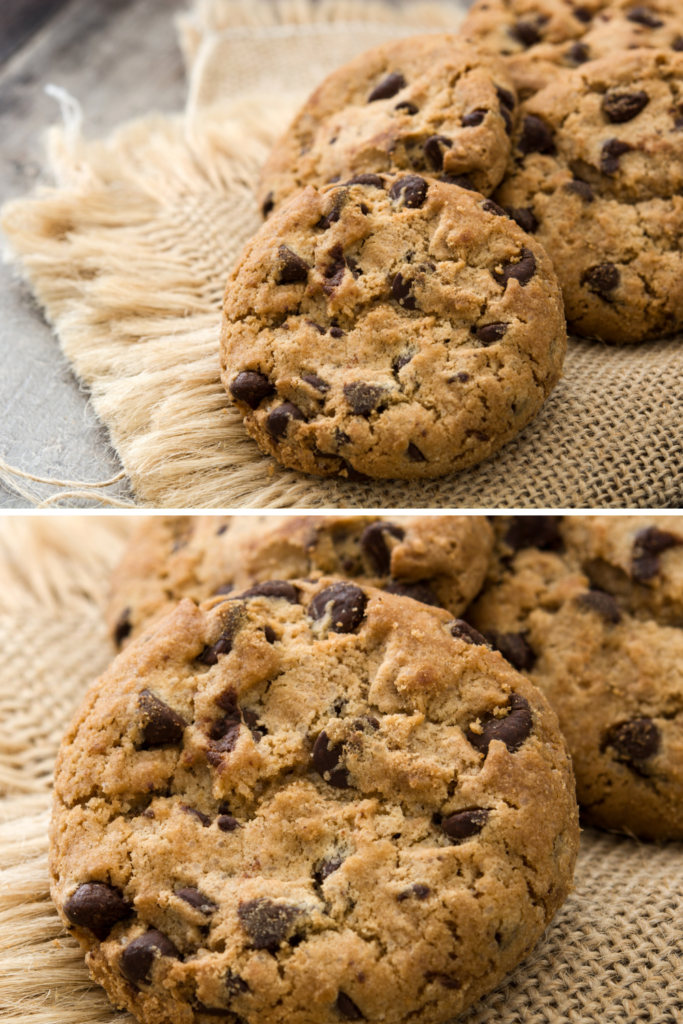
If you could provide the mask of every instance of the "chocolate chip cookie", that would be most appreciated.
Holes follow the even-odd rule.
[[[276,145],[262,172],[258,199],[265,216],[289,196],[309,185],[317,187],[361,174],[372,174],[396,170],[467,178],[468,186],[488,195],[502,178],[509,150],[509,139],[514,122],[517,95],[499,59],[450,35],[430,34],[388,43],[371,50],[333,72],[313,94]]]
[[[565,517],[546,550],[520,545],[497,580],[489,584],[466,617],[506,658],[542,690],[557,713],[572,755],[577,782],[577,796],[586,820],[593,825],[630,832],[644,839],[683,839],[683,648],[683,630],[673,626],[672,602],[667,599],[667,580],[680,576],[671,557],[683,541],[683,523],[678,516],[677,534],[670,533],[671,522],[657,526],[648,525],[650,517],[628,517],[628,528],[619,517],[588,517],[595,522],[583,526],[583,517]],[[664,584],[649,609],[639,592],[656,593],[660,583]],[[625,557],[628,573],[616,564]],[[581,569],[590,569],[592,581]]]
[[[418,479],[438,476],[476,464],[514,437],[536,414],[561,374],[567,338],[562,303],[552,266],[544,251],[492,202],[467,189],[411,174],[403,176],[371,175],[320,190],[307,188],[273,215],[249,244],[229,277],[225,297],[221,347],[222,381],[260,447],[287,467],[324,476]]]
[[[282,581],[279,593],[215,599],[200,607],[185,600],[146,637],[133,641],[89,691],[63,742],[57,766],[51,842],[52,894],[64,922],[86,951],[91,973],[117,1007],[129,1009],[145,1024],[209,1024],[217,1015],[252,1024],[293,1021],[327,1024],[347,1020],[398,1022],[412,1016],[431,1024],[452,1018],[490,989],[533,947],[570,889],[579,836],[571,766],[555,716],[538,690],[449,613],[329,576],[317,582]]]
[[[522,219],[551,257],[562,288],[569,329],[575,333],[615,343],[635,342],[675,332],[683,323],[683,196],[683,54],[643,49],[620,53],[589,63],[552,84],[523,104],[508,176],[495,196],[498,203]]]
[[[225,516],[183,517],[151,517],[143,520],[112,580],[108,622],[115,645],[120,647],[170,610],[185,596],[198,603],[212,596],[244,590],[273,579],[318,578],[324,574],[343,575],[431,605],[444,607],[457,617],[477,594],[485,577],[492,546],[492,530],[483,516],[331,516],[303,517]]]

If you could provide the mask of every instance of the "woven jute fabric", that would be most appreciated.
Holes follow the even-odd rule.
[[[91,1024],[134,1019],[114,1011],[101,990],[90,982],[79,946],[63,930],[48,894],[47,839],[52,766],[62,732],[90,681],[105,668],[112,656],[102,616],[109,575],[130,530],[129,522],[75,518],[49,523],[44,519],[0,521],[0,643],[4,656],[0,665],[0,1018],[13,1024]],[[653,1024],[683,1023],[683,844],[656,846],[587,829],[582,838],[574,891],[531,955],[506,981],[459,1020],[464,1024],[619,1024],[641,1020]]]
[[[457,2],[390,4],[381,0],[248,0],[203,0],[179,22],[181,44],[190,69],[188,107],[183,117],[148,116],[97,142],[86,142],[80,132],[77,103],[64,96],[65,127],[50,132],[49,159],[57,187],[6,206],[2,223],[19,270],[30,283],[79,379],[90,389],[94,407],[109,431],[139,506],[166,508],[230,507],[373,508],[626,508],[681,507],[683,494],[681,435],[683,349],[675,339],[621,348],[583,341],[571,342],[564,377],[534,423],[492,459],[477,467],[436,481],[357,483],[308,477],[284,469],[258,451],[219,382],[218,343],[221,301],[227,273],[245,242],[261,225],[254,198],[259,166],[306,94],[331,70],[370,46],[408,34],[457,27],[463,12]],[[90,487],[89,498],[107,501],[106,488]],[[5,483],[13,479],[11,467],[2,466]],[[82,496],[73,482],[64,494]],[[32,485],[16,478],[26,496]]]

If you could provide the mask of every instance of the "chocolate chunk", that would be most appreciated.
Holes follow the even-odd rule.
[[[394,107],[397,110],[405,110],[407,114],[412,116],[418,113],[419,111],[418,107],[414,104],[408,101],[403,101]]]
[[[241,827],[237,819],[230,815],[223,814],[218,817],[216,821],[218,828],[222,831],[227,832],[231,832]]]
[[[268,378],[260,373],[253,371],[244,371],[237,375],[229,387],[230,392],[235,399],[249,405],[252,409],[256,409],[262,400],[275,392],[275,388]]]
[[[330,328],[330,334],[333,338],[338,339],[342,337],[344,333],[339,327],[334,326]]]
[[[262,205],[262,214],[264,218],[267,218],[272,211],[274,207],[274,195],[272,191],[268,193]]]
[[[574,42],[569,48],[566,55],[570,63],[577,65],[582,64],[590,60],[590,52],[589,48],[586,44],[579,42]]]
[[[641,90],[629,93],[621,93],[609,92],[605,94],[602,103],[602,109],[609,120],[614,123],[623,123],[631,120],[641,112],[649,102],[649,95],[645,92]]]
[[[538,222],[531,208],[508,208],[507,211],[510,217],[527,233],[534,233],[538,227]]]
[[[619,286],[620,282],[620,273],[618,269],[614,264],[606,263],[592,268],[584,275],[583,282],[592,290],[603,296],[607,295]]]
[[[425,179],[416,175],[408,175],[395,181],[390,190],[389,194],[391,199],[395,201],[400,201],[402,206],[410,208],[420,208],[426,200],[429,186]]]
[[[276,903],[267,898],[262,897],[239,904],[238,915],[241,925],[256,949],[266,949],[272,952],[276,951],[284,940],[294,931],[293,926],[302,913],[300,909],[290,905]]]
[[[301,376],[301,380],[307,383],[316,390],[322,393],[326,393],[330,389],[330,385],[315,374],[307,374]]]
[[[566,183],[564,187],[567,192],[578,195],[584,202],[589,203],[594,201],[594,193],[591,185],[586,182],[579,179],[575,179],[570,182]]]
[[[489,212],[497,216],[508,216],[507,212],[493,200],[488,199],[480,205],[484,211]]]
[[[400,305],[409,310],[416,310],[416,301],[411,292],[412,279],[405,280],[401,273],[397,273],[393,280],[391,288],[393,296]]]
[[[122,611],[117,620],[114,631],[114,641],[116,646],[120,647],[125,639],[129,636],[132,630],[132,624],[130,620],[131,609],[128,607]]]
[[[575,18],[576,18],[585,24],[589,23],[592,19],[592,12],[587,8],[579,6],[575,8],[572,12]]]
[[[452,840],[460,842],[481,832],[489,815],[489,810],[480,808],[458,812],[444,819],[441,823],[441,828]]]
[[[242,599],[247,599],[252,597],[261,596],[268,598],[282,598],[293,604],[299,603],[299,597],[297,589],[290,582],[279,580],[270,580],[255,585],[238,596]]]
[[[340,856],[334,856],[327,859],[323,860],[318,869],[315,871],[314,876],[318,884],[322,884],[328,877],[340,868],[344,861],[344,858]]]
[[[505,125],[505,131],[508,136],[512,136],[513,126],[513,121],[510,113],[505,106],[500,106],[500,114],[504,121]]]
[[[356,585],[345,582],[340,582],[327,587],[316,595],[308,606],[308,615],[315,620],[319,620],[329,613],[330,619],[330,630],[334,632],[347,633],[355,631],[364,618],[367,598],[363,591]]]
[[[398,894],[397,899],[400,903],[401,902],[409,898],[414,897],[422,901],[428,897],[431,891],[429,887],[420,883],[415,883],[407,889]]]
[[[484,636],[462,619],[456,619],[450,625],[450,631],[453,637],[472,645],[483,646],[488,646],[487,642]]]
[[[621,620],[621,614],[618,603],[614,597],[608,593],[598,590],[592,590],[580,595],[576,599],[576,604],[581,608],[585,608],[597,612],[607,622],[613,624],[618,624]]]
[[[198,659],[201,663],[211,666],[217,664],[219,655],[230,654],[234,638],[238,630],[241,618],[242,606],[237,605],[232,607],[226,620],[220,637],[214,645],[205,648]]]
[[[440,176],[439,180],[444,183],[454,185],[469,191],[478,191],[469,177],[462,175],[457,176],[444,174]]]
[[[406,86],[405,77],[400,73],[392,72],[375,87],[368,98],[368,103],[383,99],[388,99],[393,97]]]
[[[442,147],[449,149],[452,145],[452,140],[444,136],[435,135],[428,138],[423,145],[423,150],[426,158],[434,170],[438,171],[442,169],[444,156]]]
[[[490,323],[477,328],[475,332],[477,338],[485,348],[486,347],[493,344],[503,337],[507,330],[509,325],[506,323]]]
[[[384,388],[359,382],[354,382],[344,386],[343,391],[346,399],[353,412],[358,415],[368,416],[387,398],[387,393]]]
[[[348,995],[340,991],[335,1004],[337,1009],[342,1016],[348,1020],[364,1020],[364,1016],[358,1007],[351,999]]]
[[[655,527],[650,527],[640,531],[635,538],[631,572],[632,578],[639,582],[647,582],[658,574],[661,567],[658,555],[665,550],[683,543],[681,539],[668,532],[662,531]]]
[[[211,824],[211,818],[207,815],[200,811],[198,809],[186,804],[181,804],[180,806],[182,811],[195,818],[200,822],[203,827],[209,827]]]
[[[406,451],[406,454],[409,460],[415,462],[422,462],[427,461],[426,457],[413,442],[410,442]]]
[[[644,6],[632,8],[626,15],[627,19],[649,28],[654,28],[663,27],[664,23],[652,10]]]
[[[366,527],[361,534],[359,542],[363,554],[368,558],[375,573],[381,576],[388,575],[390,570],[390,550],[384,537],[391,536],[402,542],[405,536],[405,531],[400,527],[388,522],[375,522]]]
[[[539,42],[541,37],[538,27],[530,21],[520,21],[509,28],[509,33],[519,42],[525,47],[529,47]]]
[[[659,728],[650,718],[644,717],[624,722],[614,726],[607,733],[601,747],[603,751],[609,746],[615,750],[619,759],[631,764],[638,765],[656,754],[660,747],[661,736]]]
[[[483,121],[488,111],[484,109],[477,109],[462,116],[462,126],[467,127],[472,127],[480,125]]]
[[[145,748],[182,742],[186,722],[179,714],[153,694],[150,690],[146,689],[139,694],[138,703],[141,715]]]
[[[437,607],[442,607],[441,603],[426,582],[405,583],[397,581],[391,581],[384,589],[388,593],[403,597],[407,597],[427,605]]]
[[[290,402],[286,401],[272,410],[268,415],[266,421],[266,426],[269,433],[277,442],[286,436],[288,426],[291,421],[301,421],[305,422],[305,417],[303,413],[297,406]]]
[[[509,263],[504,266],[502,271],[491,271],[494,280],[505,288],[509,280],[513,279],[518,281],[523,288],[534,276],[536,269],[536,260],[532,251],[525,247],[520,250],[520,260],[516,263]]]
[[[206,916],[212,915],[217,909],[217,904],[203,894],[197,888],[183,888],[176,891],[175,895]]]
[[[486,640],[507,659],[517,670],[530,670],[536,662],[536,655],[521,633],[503,633],[493,630],[485,632]]]
[[[162,932],[153,928],[126,945],[120,956],[120,968],[123,975],[131,984],[138,986],[143,983],[149,983],[151,969],[156,958],[165,957],[176,959],[181,959],[181,954],[172,941]]]
[[[527,700],[521,695],[514,693],[509,698],[510,713],[504,719],[490,719],[484,724],[482,733],[478,734],[467,729],[467,739],[477,749],[486,754],[492,740],[500,740],[505,744],[509,752],[514,753],[531,733],[533,725],[531,710]]]
[[[132,911],[131,906],[126,902],[120,889],[109,884],[98,882],[88,882],[80,885],[64,905],[63,909],[66,916],[73,925],[90,930],[98,940],[103,941],[115,924],[127,917]]]
[[[534,115],[528,115],[524,118],[522,134],[517,145],[520,152],[525,155],[535,152],[552,155],[555,151],[555,145],[552,133],[548,127],[541,119]]]
[[[278,284],[303,282],[307,281],[308,275],[310,269],[310,265],[288,247],[282,244],[278,249],[279,271]]]
[[[557,550],[561,545],[561,537],[559,531],[560,516],[540,516],[528,515],[513,517],[510,527],[504,537],[504,543],[512,548],[515,552],[527,547],[535,547],[541,550]]]
[[[602,173],[609,176],[614,175],[618,172],[620,166],[619,161],[620,156],[627,152],[631,151],[633,147],[628,143],[615,138],[604,141],[601,152],[601,159],[600,168]]]

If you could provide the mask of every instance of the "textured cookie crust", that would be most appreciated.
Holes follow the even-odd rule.
[[[452,35],[427,35],[388,43],[367,52],[331,74],[312,95],[275,147],[262,172],[258,199],[265,216],[293,193],[309,185],[318,187],[359,174],[397,170],[468,177],[474,189],[488,195],[503,177],[517,98],[500,60]]]
[[[634,342],[675,332],[683,322],[683,261],[680,253],[683,236],[683,54],[643,49],[617,53],[603,60],[591,62],[558,80],[522,105],[508,176],[495,197],[502,206],[522,211],[537,224],[534,235],[550,255],[562,288],[570,331],[616,343]]]
[[[185,600],[146,638],[133,642],[92,686],[63,743],[57,767],[50,860],[55,904],[85,949],[90,970],[117,1006],[129,1009],[145,1024],[209,1024],[218,1011],[234,1022],[324,1024],[347,1020],[398,1022],[416,1013],[427,1024],[446,1021],[490,989],[532,948],[569,891],[579,842],[571,764],[555,716],[540,693],[498,655],[466,636],[445,611],[418,607],[413,601],[328,578],[314,585],[299,581],[288,599],[259,597],[200,607]]]
[[[316,474],[414,479],[438,476],[479,463],[507,442],[534,417],[560,376],[567,342],[562,302],[551,263],[543,250],[497,207],[471,191],[418,176],[374,176],[374,182],[304,190],[273,216],[246,247],[227,283],[221,343],[222,380],[245,418],[245,427],[263,450],[288,467]]]
[[[336,516],[274,517],[255,516],[155,517],[143,520],[112,580],[108,622],[113,641],[119,647],[173,608],[182,597],[199,603],[219,593],[237,592],[269,579],[317,578],[333,574],[356,579],[446,609],[457,617],[478,593],[485,576],[492,547],[492,530],[483,516]]]
[[[621,517],[613,518],[617,544],[604,543],[609,531],[599,523],[582,528],[583,517],[566,517],[558,528],[567,546],[559,552],[520,547],[496,582],[489,584],[466,618],[519,669],[542,690],[557,713],[573,759],[578,799],[587,821],[598,826],[631,832],[645,839],[683,839],[683,631],[666,624],[666,615],[654,617],[638,599],[645,587],[615,588],[605,568],[595,574],[598,590],[576,566],[577,562],[595,566],[600,559],[630,550],[633,559],[634,538],[641,536],[636,558],[644,558],[642,545],[655,547],[658,539],[648,525],[649,517],[630,517],[630,539],[620,527]],[[658,557],[667,561],[667,576],[678,576],[671,563],[672,548]],[[683,542],[680,517],[677,530]]]

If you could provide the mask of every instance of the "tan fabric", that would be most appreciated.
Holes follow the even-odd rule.
[[[0,521],[0,641],[4,655],[0,668],[0,862],[0,1017],[9,1024],[94,1024],[107,1021],[134,1022],[132,1017],[115,1013],[101,990],[90,983],[80,948],[63,930],[48,895],[47,832],[52,764],[63,729],[91,678],[104,669],[111,655],[101,611],[109,573],[120,554],[130,526],[118,520],[72,518],[46,524],[46,519]],[[683,844],[661,848],[590,830],[583,833],[574,891],[537,947],[509,980],[459,1020],[459,1024],[620,1024],[639,1020],[662,1024],[680,1024],[683,1001],[681,938],[683,931]],[[10,562],[6,554],[24,544],[25,558]]]
[[[680,507],[683,494],[683,475],[679,436],[683,351],[675,340],[615,350],[588,341],[571,343],[564,378],[534,423],[486,464],[440,480],[408,484],[388,481],[364,484],[314,478],[283,469],[259,453],[220,385],[217,340],[224,280],[243,243],[260,225],[253,198],[258,169],[271,145],[305,95],[328,70],[382,40],[432,28],[454,27],[461,15],[457,3],[415,3],[395,11],[380,0],[328,0],[316,6],[308,0],[281,0],[281,4],[205,0],[180,21],[182,46],[193,69],[186,117],[150,117],[126,126],[102,142],[84,143],[75,122],[51,133],[50,159],[59,183],[57,189],[7,206],[3,222],[11,246],[81,380],[91,389],[95,408],[109,430],[141,507],[319,508]],[[107,493],[93,488],[94,499]]]

